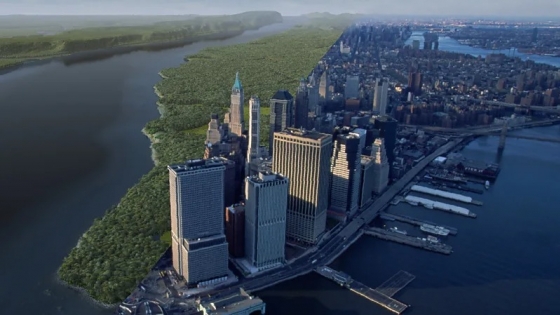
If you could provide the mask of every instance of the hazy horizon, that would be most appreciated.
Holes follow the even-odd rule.
[[[452,0],[405,0],[396,2],[353,0],[307,0],[303,3],[293,0],[276,1],[266,0],[143,0],[136,1],[132,0],[59,0],[0,0],[1,15],[13,15],[17,14],[30,15],[184,15],[193,14],[204,15],[231,14],[259,10],[271,10],[280,12],[283,16],[294,16],[316,12],[329,12],[334,14],[347,13],[359,13],[373,15],[469,16],[520,17],[535,17],[542,18],[548,16],[553,12],[560,12],[560,1],[554,0],[496,0],[492,1],[484,0],[456,1]]]

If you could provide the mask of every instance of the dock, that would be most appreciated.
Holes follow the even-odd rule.
[[[428,221],[424,220],[417,219],[412,217],[401,215],[397,215],[391,214],[384,212],[383,211],[380,215],[381,219],[393,221],[397,221],[417,226],[421,226],[423,224],[429,224],[435,226],[440,226],[445,228],[449,230],[449,234],[454,235],[458,234],[458,229],[454,227],[443,225]]]
[[[315,272],[324,277],[335,282],[340,285],[346,287],[353,292],[360,295],[373,302],[397,314],[403,313],[409,306],[393,298],[394,295],[415,279],[415,276],[405,271],[400,271],[382,284],[377,289],[373,289],[353,279],[350,276],[325,266],[315,268]]]
[[[465,191],[479,194],[483,194],[485,190],[481,189],[475,188],[462,185],[453,183],[445,183],[442,181],[433,180],[429,183],[433,186],[437,188],[445,191],[450,188]]]
[[[385,240],[387,240],[407,245],[418,248],[420,248],[442,254],[449,255],[452,251],[452,247],[448,245],[439,243],[434,243],[422,238],[409,236],[385,230],[380,228],[375,228],[372,227],[364,229],[364,233],[368,235],[373,236]]]
[[[439,197],[444,198],[455,201],[466,203],[469,204],[480,205],[484,204],[480,201],[475,200],[471,197],[447,191],[429,188],[429,187],[418,185],[414,185],[411,187],[411,191],[425,194]]]
[[[403,200],[412,205],[417,206],[422,206],[428,209],[434,209],[461,215],[472,218],[476,218],[477,216],[476,214],[465,208],[432,200],[410,195],[409,195]]]

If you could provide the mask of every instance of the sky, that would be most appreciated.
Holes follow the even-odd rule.
[[[314,12],[379,14],[386,15],[434,15],[509,16],[525,16],[529,17],[556,16],[560,10],[560,0],[409,0],[391,1],[369,0],[219,0],[0,0],[0,15],[13,14],[70,15],[84,14],[91,15],[170,15],[193,14],[207,15],[218,14],[230,14],[256,10],[272,10],[277,11],[286,16],[291,16]]]

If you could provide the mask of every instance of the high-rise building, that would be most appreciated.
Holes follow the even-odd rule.
[[[232,85],[231,100],[228,123],[229,127],[231,133],[237,135],[238,137],[242,136],[244,129],[244,93],[243,88],[241,82],[239,78],[239,74],[237,71],[235,80],[233,86]]]
[[[388,184],[390,166],[389,165],[385,150],[384,139],[379,138],[374,141],[372,148],[372,156],[374,160],[373,171],[373,191],[376,195],[382,193]]]
[[[289,127],[293,126],[292,116],[293,118],[293,96],[286,90],[278,90],[274,95],[270,101],[270,119],[269,150],[271,157],[273,154],[273,140],[275,132],[279,132]]]
[[[415,95],[421,95],[422,91],[422,83],[423,85],[422,78],[422,73],[420,72],[410,72],[408,78],[408,86],[411,92]]]
[[[388,159],[389,165],[393,164],[395,158],[394,154],[394,150],[396,145],[396,138],[398,122],[394,118],[387,116],[380,116],[375,119],[374,124],[375,128],[379,130],[379,136],[383,138],[383,142],[386,149],[386,154]]]
[[[374,164],[375,162],[373,157],[362,155],[361,157],[360,192],[360,208],[364,207],[372,198],[372,194],[374,186],[375,172]]]
[[[222,140],[224,135],[220,123],[218,114],[211,114],[211,119],[208,125],[207,135],[206,142],[204,142],[208,145],[218,145]]]
[[[348,75],[346,78],[345,89],[344,94],[346,99],[353,98],[358,98],[359,96],[359,76],[355,75]]]
[[[328,75],[328,71],[329,70],[325,69],[320,79],[319,86],[319,104],[320,106],[324,106],[330,98],[330,79]]]
[[[307,85],[304,78],[302,78],[296,94],[294,116],[294,127],[299,128],[307,128],[309,113],[309,97],[308,92]]]
[[[413,40],[412,43],[412,48],[416,50],[418,50],[420,46],[420,41],[418,40]]]
[[[308,91],[309,104],[308,108],[309,112],[315,113],[316,116],[320,115],[321,111],[319,105],[319,87],[316,81],[315,74],[313,73],[309,76]]]
[[[286,231],[287,237],[307,243],[316,243],[321,234],[325,231],[329,196],[330,161],[332,150],[332,135],[292,128],[289,128],[281,132],[274,133],[272,170],[285,176],[290,179],[287,217],[287,227]]]
[[[386,113],[387,104],[388,82],[384,79],[376,79],[375,90],[373,101],[373,106],[372,113],[380,115],[385,115]]]
[[[249,102],[250,117],[249,118],[250,122],[248,136],[248,141],[247,164],[251,163],[252,161],[260,158],[260,99],[256,96],[252,96]],[[245,168],[246,175],[249,175],[250,167],[248,164]]]
[[[235,258],[241,258],[245,256],[245,210],[243,204],[234,204],[226,208],[225,215],[225,223],[226,239],[228,243],[228,249],[231,256]]]
[[[227,277],[228,271],[228,246],[224,233],[224,224],[223,215],[224,203],[223,199],[224,189],[224,175],[225,167],[222,160],[217,158],[205,160],[190,160],[183,164],[172,165],[168,166],[169,174],[170,191],[172,243],[173,265],[178,274],[182,276],[189,284],[205,282]]]
[[[330,206],[332,210],[344,213],[351,216],[358,210],[360,174],[360,139],[358,134],[353,133],[347,134],[340,134],[336,137],[331,165],[331,185]]]
[[[259,269],[267,269],[284,263],[285,257],[286,224],[289,180],[285,177],[279,174],[270,172],[260,172],[255,176],[247,177],[245,188],[246,192],[245,245],[247,257],[248,261],[255,267]]]

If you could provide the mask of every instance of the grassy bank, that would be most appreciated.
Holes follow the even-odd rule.
[[[124,195],[117,207],[110,209],[102,219],[97,219],[64,261],[59,271],[61,279],[73,285],[84,288],[95,298],[103,302],[112,303],[120,301],[126,297],[168,247],[169,236],[167,232],[170,228],[168,177],[165,165],[183,161],[189,158],[200,158],[203,152],[204,128],[212,112],[223,113],[229,102],[229,95],[236,71],[239,71],[248,101],[249,96],[255,94],[260,96],[264,105],[277,89],[286,88],[294,92],[300,77],[306,76],[340,35],[341,30],[325,30],[309,27],[296,29],[247,44],[207,49],[189,58],[189,62],[177,68],[164,70],[162,74],[163,80],[156,86],[164,116],[149,123],[144,130],[152,140],[158,139],[153,144],[159,163]],[[265,108],[262,115],[263,131],[267,130],[269,117]]]
[[[266,25],[281,22],[283,17],[277,12],[271,11],[256,11],[242,13],[237,15],[189,17],[184,20],[158,22],[150,25],[128,26],[98,27],[78,29],[67,31],[53,35],[18,36],[14,37],[0,38],[0,67],[6,67],[17,64],[23,60],[47,58],[66,55],[80,52],[126,46],[142,45],[165,42],[185,40],[194,41],[203,39],[207,36],[219,34],[239,33],[245,30],[257,29]]]

